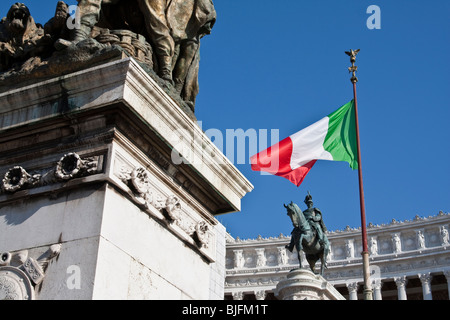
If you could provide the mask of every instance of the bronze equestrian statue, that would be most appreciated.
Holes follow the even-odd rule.
[[[308,209],[303,212],[298,206],[298,205],[292,202],[289,204],[284,206],[287,210],[287,215],[291,218],[294,228],[291,234],[291,239],[290,244],[285,247],[291,252],[296,248],[300,266],[302,269],[302,263],[300,251],[303,250],[312,272],[314,272],[316,263],[320,258],[321,262],[320,276],[321,274],[323,277],[324,270],[327,266],[326,261],[328,255],[330,251],[330,245],[327,237],[325,233],[326,229],[322,219],[322,215],[319,209],[313,207],[312,198],[309,192],[305,199],[305,203],[308,205]]]

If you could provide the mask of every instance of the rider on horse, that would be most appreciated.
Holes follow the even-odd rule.
[[[329,243],[325,233],[327,230],[323,221],[321,212],[318,208],[314,208],[313,205],[312,197],[309,193],[305,198],[304,203],[309,207],[303,213],[305,217],[308,221],[311,226],[316,232],[319,239],[319,243],[323,246],[327,246],[329,249]]]

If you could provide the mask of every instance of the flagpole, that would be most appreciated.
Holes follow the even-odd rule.
[[[358,169],[359,184],[360,202],[361,219],[362,235],[362,244],[363,252],[362,250],[363,265],[364,287],[364,300],[373,300],[373,292],[370,277],[369,256],[366,225],[365,208],[362,172],[361,159],[360,137],[359,130],[359,125],[357,101],[356,84],[358,82],[358,78],[356,76],[357,66],[355,66],[356,56],[360,50],[351,50],[345,53],[350,56],[350,61],[352,64],[352,66],[348,68],[352,75],[351,81],[353,85],[353,89],[355,112],[356,137],[357,143]]]

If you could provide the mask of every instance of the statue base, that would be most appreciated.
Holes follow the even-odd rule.
[[[252,185],[206,136],[201,129],[133,58],[125,58],[46,80],[41,80],[0,93],[0,280],[8,284],[0,288],[0,299],[75,300],[123,300],[190,299],[195,300],[224,299],[226,229],[214,216],[241,210],[241,198],[253,189]],[[58,248],[59,257],[52,260],[44,258],[49,248]]]
[[[275,296],[280,300],[346,300],[332,285],[321,276],[317,275],[310,271],[305,269],[294,269],[287,275],[287,279],[280,281],[277,285],[275,292]]]

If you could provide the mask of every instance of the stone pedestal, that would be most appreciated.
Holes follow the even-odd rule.
[[[35,262],[39,283],[33,281],[33,269],[25,272],[31,280],[35,293],[19,295],[0,289],[2,295],[42,299],[223,299],[225,268],[225,230],[214,215],[239,211],[241,198],[253,188],[246,178],[237,170],[203,133],[196,123],[177,105],[133,59],[128,58],[5,92],[0,95],[0,253],[5,253],[0,261],[0,277],[9,268],[26,271],[26,258],[31,257]],[[60,244],[59,256],[50,260],[41,258],[50,247]]]
[[[277,285],[275,292],[275,296],[280,300],[345,300],[345,298],[328,282],[321,276],[317,275],[310,271],[305,269],[294,269],[287,275],[287,279],[280,281]]]

